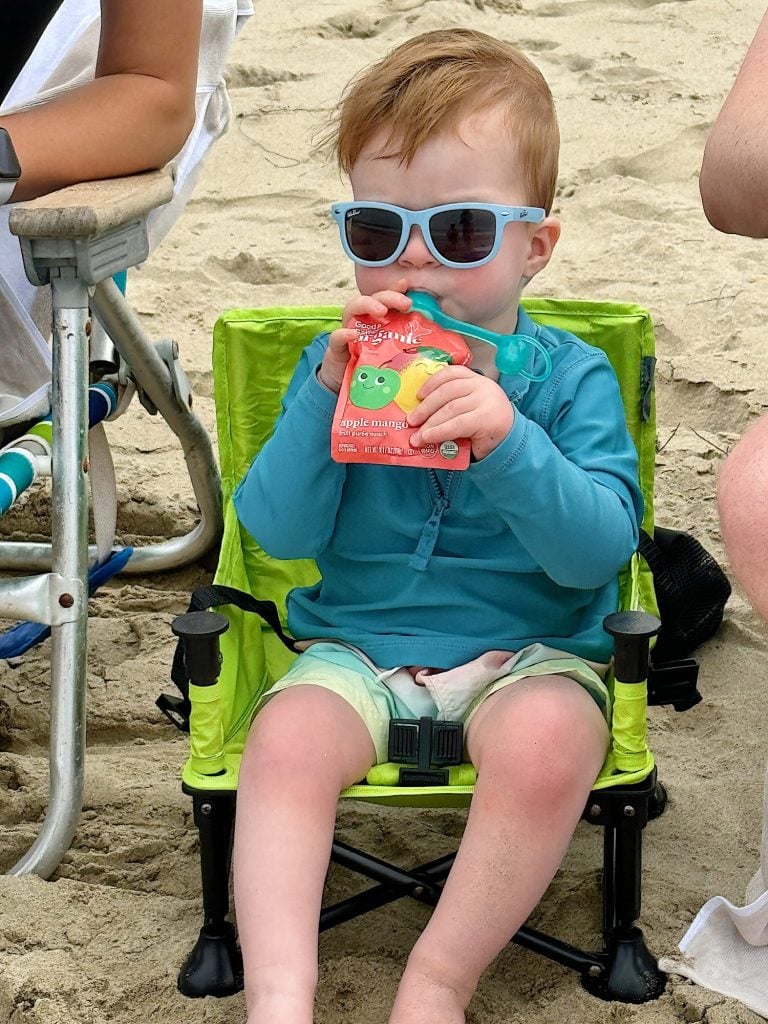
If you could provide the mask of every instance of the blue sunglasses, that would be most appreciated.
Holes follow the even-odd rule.
[[[508,206],[479,203],[447,204],[416,211],[385,203],[373,202],[333,203],[331,213],[339,227],[342,245],[346,253],[355,263],[370,267],[381,267],[395,263],[406,247],[412,226],[420,227],[426,245],[432,256],[442,264],[454,268],[478,267],[489,262],[496,256],[500,246],[504,227],[512,222],[539,223],[547,216],[543,208]]]

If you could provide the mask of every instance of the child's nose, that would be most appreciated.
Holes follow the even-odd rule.
[[[409,237],[405,248],[397,261],[404,266],[419,267],[431,264],[436,264],[437,262],[427,247],[421,229],[414,225],[411,229]]]

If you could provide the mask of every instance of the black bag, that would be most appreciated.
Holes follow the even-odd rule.
[[[694,536],[688,533],[656,527],[653,538],[641,530],[639,549],[652,571],[662,626],[651,659],[655,665],[686,658],[702,643],[713,635],[722,621],[725,605],[731,593],[731,586],[722,568]]]

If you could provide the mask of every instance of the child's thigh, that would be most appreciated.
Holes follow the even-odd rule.
[[[319,708],[324,709],[338,707],[336,701],[323,699],[322,694],[334,697],[354,711],[363,722],[375,750],[374,763],[386,761],[390,720],[398,714],[392,694],[368,663],[351,650],[331,642],[314,645],[298,657],[283,676],[260,699],[256,707],[255,723],[280,698],[282,708],[288,694],[296,690],[304,694],[299,702],[318,702]],[[306,725],[312,733],[319,728],[314,718],[314,711],[310,710],[305,716]]]
[[[549,675],[521,679],[491,694],[475,711],[467,727],[466,744],[468,753],[479,772],[491,765],[514,773],[519,779],[521,771],[535,774],[549,773],[561,777],[588,775],[597,776],[609,744],[609,731],[602,711],[588,691],[574,679],[563,676]]]
[[[264,705],[254,719],[248,739],[244,760],[259,764],[260,770],[275,774],[338,774],[340,789],[361,779],[375,762],[375,748],[369,729],[358,711],[335,691],[309,683],[297,685],[275,693]]]

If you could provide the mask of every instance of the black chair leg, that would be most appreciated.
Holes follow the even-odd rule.
[[[667,976],[658,968],[656,961],[647,948],[642,931],[634,925],[641,910],[642,826],[635,828],[624,826],[606,826],[604,833],[603,922],[605,948],[605,970],[591,972],[582,978],[582,984],[588,992],[602,999],[639,1004],[658,998],[664,990]]]
[[[234,926],[226,920],[229,909],[229,883],[236,794],[227,792],[209,794],[193,794],[194,820],[199,832],[203,898],[204,922],[197,941],[182,968],[178,980],[178,988],[186,997],[229,996],[243,988],[242,958],[236,940]]]

